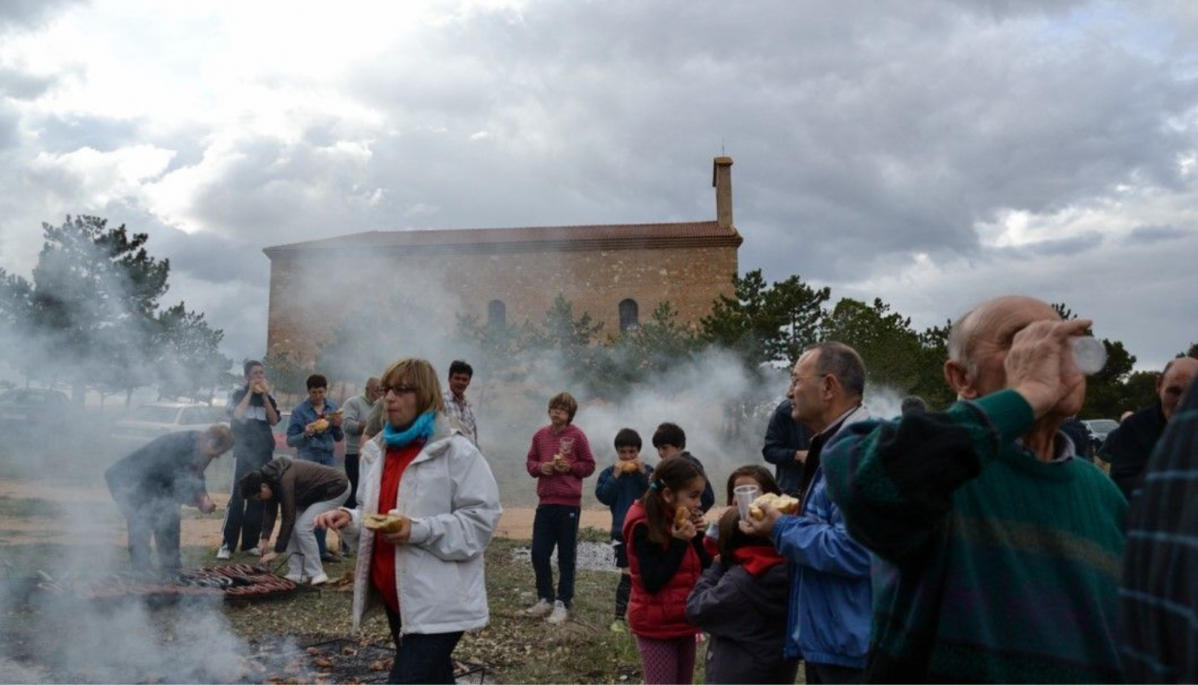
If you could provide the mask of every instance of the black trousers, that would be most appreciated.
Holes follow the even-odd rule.
[[[863,670],[828,664],[814,664],[810,662],[804,662],[806,682],[810,685],[824,684],[829,685],[855,684],[862,682]]]
[[[344,459],[345,471],[350,484],[350,492],[348,498],[343,506],[349,509],[353,509],[357,507],[356,493],[358,488],[360,473],[360,455],[356,453],[351,455],[347,453]]]
[[[234,459],[234,476],[228,506],[226,510],[223,528],[223,544],[231,551],[237,551],[239,542],[241,550],[248,550],[258,546],[261,537],[264,507],[263,503],[256,499],[247,500],[242,497],[240,489],[240,481],[249,472],[259,469],[270,460],[269,454],[264,462],[259,455],[237,454]]]
[[[387,683],[423,683],[454,684],[452,654],[463,634],[462,631],[437,634],[418,634],[410,633],[400,637],[401,621],[399,614],[387,607],[386,611],[393,641],[396,646],[396,656]]]
[[[531,556],[538,597],[552,603],[555,599],[570,607],[574,592],[576,552],[580,508],[562,505],[540,505],[535,512]],[[556,597],[554,593],[551,558],[555,545],[558,553],[559,582]]]
[[[156,497],[143,497],[138,494],[114,486],[109,483],[110,492],[127,522],[127,536],[132,570],[140,572],[152,572],[151,551],[151,540],[156,547],[160,571],[165,573],[176,572],[181,568],[180,540],[181,536],[181,520],[180,503],[171,499]]]

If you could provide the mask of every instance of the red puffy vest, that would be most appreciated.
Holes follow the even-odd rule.
[[[633,530],[636,526],[648,526],[646,512],[638,500],[629,508],[624,522],[623,533],[628,549],[629,568],[632,580],[632,588],[628,612],[628,624],[633,634],[650,639],[668,639],[696,635],[700,630],[688,623],[685,616],[687,599],[702,571],[700,559],[693,546],[688,545],[686,553],[677,571],[666,586],[651,595],[646,591],[641,580],[640,561],[635,550]]]

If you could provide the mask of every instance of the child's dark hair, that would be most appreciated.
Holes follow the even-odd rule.
[[[320,374],[314,374],[307,377],[306,382],[306,386],[308,390],[319,388],[328,388],[328,382],[326,377]]]
[[[668,510],[663,497],[663,491],[668,488],[675,493],[679,492],[696,478],[705,478],[703,471],[688,459],[669,459],[661,461],[651,475],[649,488],[640,500],[646,512],[648,527],[648,538],[651,542],[665,545],[669,540],[669,532],[673,526],[673,511]]]
[[[260,492],[260,486],[263,482],[262,472],[257,469],[246,474],[239,482],[240,493],[243,499],[250,500],[256,500]]]
[[[572,423],[578,408],[577,402],[573,396],[566,392],[562,392],[553,396],[548,403],[548,409],[552,410],[556,408],[566,411],[568,415],[567,424]]]
[[[652,439],[652,443],[655,448],[659,448],[663,446],[672,446],[683,450],[686,446],[686,435],[682,428],[676,424],[667,422],[659,425],[654,434]]]
[[[733,508],[725,512],[718,521],[718,533],[717,548],[722,562],[730,565],[736,563],[734,551],[741,548],[756,545],[763,546],[772,544],[768,538],[747,535],[739,527],[740,518],[739,509]]]
[[[622,428],[615,437],[614,445],[617,450],[623,447],[635,447],[639,452],[642,448],[642,442],[641,438],[637,432],[630,428]]]
[[[773,475],[763,466],[754,464],[740,467],[731,473],[727,481],[727,504],[730,506],[734,504],[734,485],[738,479],[747,476],[753,478],[759,486],[762,494],[770,493],[781,496],[782,492]]]

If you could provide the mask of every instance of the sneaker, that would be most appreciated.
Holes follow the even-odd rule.
[[[524,615],[536,618],[542,618],[549,615],[554,609],[554,605],[544,598],[541,598],[531,607],[523,611]]]
[[[609,631],[613,633],[624,634],[628,632],[628,628],[626,622],[622,619],[616,619],[609,625]]]
[[[311,579],[310,584],[314,586],[320,585],[326,583],[329,579],[326,573],[321,573]]]
[[[222,545],[215,556],[219,560],[227,560],[231,558],[231,552],[226,545]]]
[[[244,549],[244,553],[249,555],[256,556],[261,556],[261,550],[258,546],[245,550]]]
[[[566,621],[568,617],[568,609],[561,600],[555,602],[552,612],[545,621],[551,625],[557,625]]]
[[[284,578],[298,584],[302,584],[303,580],[302,574],[292,574],[290,573],[284,576]]]

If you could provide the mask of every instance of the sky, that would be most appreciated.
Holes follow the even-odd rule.
[[[269,270],[263,247],[365,231],[712,220],[711,158],[733,156],[734,214],[741,234],[740,270],[761,269],[770,281],[796,274],[839,297],[882,298],[919,328],[945,323],[990,296],[1024,292],[1094,319],[1096,335],[1123,341],[1143,369],[1156,368],[1198,339],[1198,185],[1195,178],[1198,155],[1198,5],[1182,1],[1072,2],[907,0],[894,2],[780,0],[775,2],[517,0],[206,2],[8,0],[0,4],[0,268],[28,276],[41,246],[41,222],[61,223],[66,215],[96,214],[150,236],[150,253],[172,260],[168,305],[182,300],[225,332],[225,353],[237,360],[264,354]],[[350,272],[313,275],[350,292],[361,286]]]

